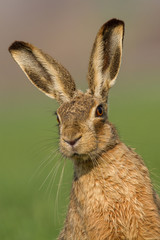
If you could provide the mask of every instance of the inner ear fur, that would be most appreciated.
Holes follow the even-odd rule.
[[[51,98],[55,98],[58,102],[62,103],[70,100],[73,96],[76,90],[75,83],[68,71],[60,64],[54,59],[48,55],[44,53],[39,49],[28,43],[20,41],[16,41],[10,46],[9,50],[11,54],[15,60],[33,84]]]
[[[88,76],[88,80],[89,86],[91,93],[95,95],[96,97],[100,97],[104,99],[107,99],[108,93],[108,91],[114,84],[120,68],[122,52],[122,46],[124,34],[124,22],[120,20],[114,19],[112,19],[104,24],[100,29],[97,35],[93,46],[89,63]]]

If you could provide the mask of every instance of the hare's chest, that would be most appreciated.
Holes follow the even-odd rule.
[[[128,198],[124,195],[124,191],[117,191],[117,188],[113,186],[102,185],[103,182],[93,181],[92,180],[85,183],[79,182],[74,188],[74,199],[76,203],[76,209],[77,213],[81,219],[82,225],[84,226],[88,236],[91,237],[88,239],[106,239],[106,236],[108,237],[107,239],[116,239],[114,238],[122,239],[126,239],[126,236],[130,236],[130,231],[135,232],[135,238],[137,235],[137,228],[133,229],[133,223],[134,221],[134,226],[138,226],[138,221],[137,217],[133,214],[138,206],[134,205],[132,200]],[[99,236],[99,238],[96,237]]]
[[[117,203],[121,206],[124,206],[123,205],[127,198],[128,200],[132,199],[133,195],[131,191],[129,191],[129,188],[119,183],[119,181],[114,178],[108,177],[105,178],[103,177],[95,179],[96,178],[89,177],[83,179],[83,178],[79,180],[73,184],[73,190],[75,198],[76,198],[77,204],[79,204],[81,210],[88,215],[97,211],[104,216],[117,207]],[[123,208],[124,207],[118,207],[119,210],[123,212]]]

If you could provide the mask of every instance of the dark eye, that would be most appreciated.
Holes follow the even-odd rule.
[[[101,105],[99,105],[96,110],[96,117],[100,117],[103,116],[104,111],[103,110],[103,106]]]
[[[58,124],[60,124],[60,120],[57,114],[57,120]]]
[[[55,113],[57,120],[58,124],[60,124],[60,120],[56,111]]]

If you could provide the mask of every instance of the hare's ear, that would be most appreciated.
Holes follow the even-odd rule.
[[[90,60],[89,67],[88,78],[89,86],[91,93],[98,97],[102,97],[105,101],[107,99],[108,93],[109,88],[113,86],[114,84],[119,71],[121,61],[122,51],[122,44],[124,33],[124,22],[116,19],[112,19],[103,25],[100,29],[96,37],[93,47]]]
[[[75,84],[68,71],[61,65],[55,60],[48,55],[44,53],[39,49],[35,47],[30,44],[24,42],[16,41],[10,46],[9,50],[15,60],[21,68],[25,73],[31,82],[47,95],[52,98],[56,98],[57,101],[61,103],[68,101],[72,98],[76,89]]]

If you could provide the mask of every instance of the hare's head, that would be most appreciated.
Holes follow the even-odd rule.
[[[89,84],[89,88],[86,93],[82,93],[81,91],[76,89],[74,81],[69,73],[65,68],[52,58],[30,44],[22,42],[15,42],[10,46],[9,50],[15,60],[20,66],[32,83],[47,95],[52,98],[54,98],[61,104],[57,111],[57,119],[59,123],[60,133],[60,147],[61,151],[65,156],[77,159],[88,159],[91,157],[95,157],[107,149],[112,147],[117,143],[118,138],[114,129],[108,121],[107,110],[107,102],[109,89],[114,85],[120,66],[122,51],[122,44],[124,32],[124,24],[121,20],[112,19],[101,27],[96,37],[93,47],[89,64],[88,80]]]

